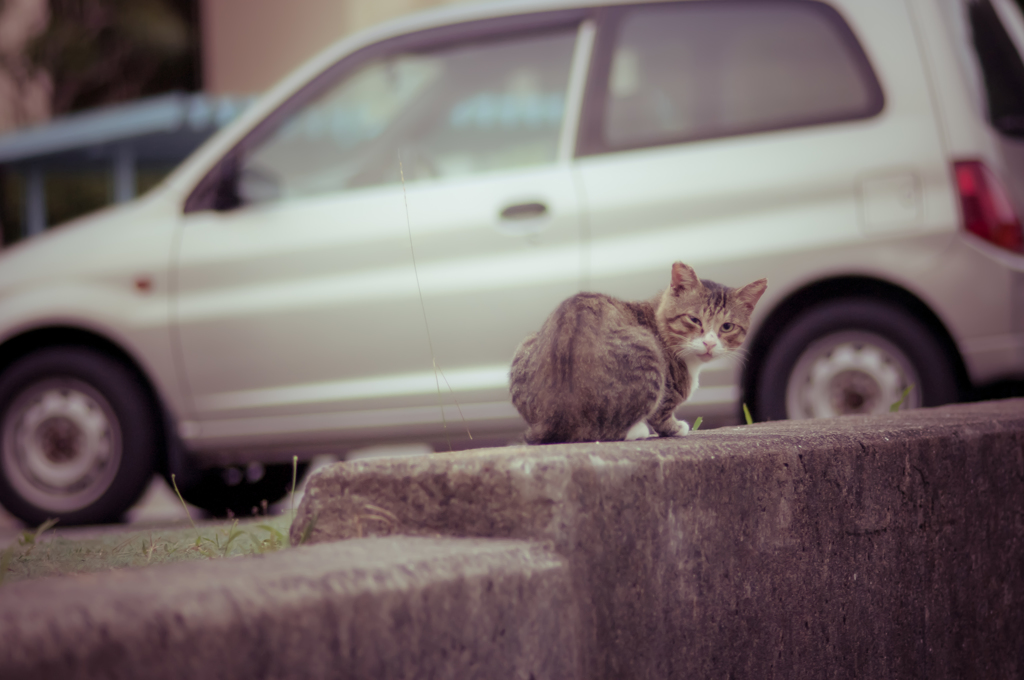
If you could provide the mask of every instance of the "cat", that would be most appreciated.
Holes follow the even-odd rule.
[[[691,267],[678,261],[672,265],[670,286],[650,301],[630,302],[599,293],[579,293],[562,302],[535,333],[524,339],[515,352],[510,369],[510,391],[513,404],[529,426],[524,436],[528,444],[626,440],[687,435],[690,425],[675,418],[673,411],[697,389],[699,371],[709,360],[735,353],[744,341],[754,307],[768,286],[765,278],[737,289],[699,278]]]

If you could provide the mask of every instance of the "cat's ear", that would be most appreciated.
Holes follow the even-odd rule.
[[[700,281],[694,270],[689,266],[681,262],[676,261],[672,267],[671,288],[676,295],[684,291],[692,290],[701,287]]]
[[[767,279],[760,279],[741,288],[736,291],[736,298],[740,303],[744,305],[752,312],[755,306],[767,288]]]

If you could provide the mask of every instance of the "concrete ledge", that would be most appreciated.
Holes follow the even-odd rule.
[[[764,424],[696,433],[681,439],[497,449],[406,459],[344,463],[325,468],[311,479],[292,530],[295,535],[315,516],[314,541],[391,534],[466,536],[540,540],[569,560],[572,598],[578,611],[582,677],[910,678],[1004,678],[1024,675],[1024,399],[871,416]]]
[[[101,678],[491,678],[576,678],[578,663],[566,562],[537,546],[520,542],[398,537],[300,548],[260,558],[241,558],[18,583],[0,588],[0,676],[3,680]]]

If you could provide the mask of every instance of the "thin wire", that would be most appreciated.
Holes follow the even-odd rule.
[[[434,363],[436,370],[440,372],[441,377],[445,382],[458,410],[469,439],[472,440],[473,438],[464,415],[461,409],[461,406],[455,393],[442,370],[436,363],[436,360]]]
[[[435,376],[439,406],[441,413],[446,442],[450,451],[453,450],[447,428],[447,424],[440,384],[440,378],[443,377],[450,392],[454,393],[450,385],[437,364],[432,344],[432,340],[421,287],[420,283],[411,230],[411,221],[409,211],[403,166],[400,151],[397,153],[407,222],[407,230],[414,272],[420,304]],[[465,425],[465,419],[456,398],[456,405]],[[467,425],[467,434],[472,438]]]

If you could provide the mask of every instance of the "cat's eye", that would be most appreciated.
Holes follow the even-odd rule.
[[[726,322],[728,323],[724,323],[721,327],[721,332],[728,332],[732,331],[735,327],[734,323]]]
[[[702,326],[700,319],[694,316],[690,315],[688,318],[690,322],[698,326]]]

